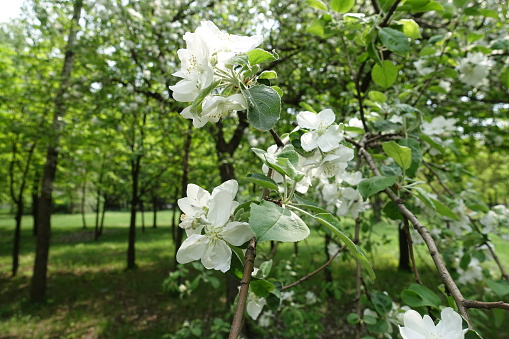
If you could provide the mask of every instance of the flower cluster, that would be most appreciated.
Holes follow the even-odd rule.
[[[183,212],[182,221],[179,226],[184,228],[188,237],[177,251],[176,260],[182,264],[201,259],[203,266],[208,269],[220,270],[224,273],[230,269],[232,251],[228,244],[239,246],[255,236],[248,223],[232,221],[231,216],[238,204],[234,199],[238,190],[238,183],[234,180],[230,180],[213,189],[212,194],[196,185],[190,183],[187,188],[187,197],[178,200],[178,205]]]
[[[486,234],[491,233],[496,234],[504,239],[504,240],[509,241],[509,210],[506,206],[502,205],[496,205],[487,213],[482,217],[479,221],[483,226],[482,232]]]
[[[203,21],[194,33],[187,32],[184,36],[186,43],[186,48],[177,51],[181,64],[181,69],[172,75],[182,78],[176,85],[169,87],[173,92],[173,97],[176,101],[185,102],[192,102],[198,99],[203,101],[185,108],[181,113],[184,118],[193,119],[193,125],[198,128],[203,126],[208,122],[218,122],[220,118],[225,116],[234,111],[246,109],[247,105],[243,95],[236,93],[229,93],[232,95],[226,95],[231,88],[237,87],[241,80],[233,68],[235,56],[246,53],[257,47],[263,41],[261,36],[248,37],[229,34],[222,31],[213,23],[209,21]],[[219,96],[219,90],[213,91],[218,86],[223,88]]]
[[[453,143],[453,139],[444,139],[457,130],[456,124],[458,120],[453,118],[446,119],[442,116],[434,118],[429,122],[423,122],[421,126],[422,133],[427,135],[436,143],[444,147],[448,147]],[[435,155],[441,152],[431,146],[430,153],[431,155]]]
[[[467,85],[475,87],[479,86],[489,73],[490,69],[493,67],[494,63],[488,59],[489,58],[479,51],[474,53],[468,53],[466,58],[461,59],[457,68],[460,73],[459,80]]]

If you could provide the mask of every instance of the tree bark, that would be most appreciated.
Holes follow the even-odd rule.
[[[86,222],[85,212],[86,208],[86,183],[87,182],[83,183],[82,190],[81,209],[82,219],[83,229],[87,229]]]
[[[153,228],[157,228],[157,212],[158,208],[157,204],[158,200],[154,195],[152,203],[153,209]]]
[[[399,248],[400,254],[398,270],[403,271],[411,272],[408,239],[405,231],[403,227],[398,227],[399,229]]]
[[[30,301],[37,302],[44,300],[46,293],[47,267],[49,252],[51,229],[51,210],[53,183],[55,178],[58,155],[58,147],[63,127],[62,123],[62,119],[66,112],[67,108],[64,101],[64,96],[69,85],[72,70],[74,63],[75,54],[74,50],[81,12],[83,4],[83,0],[76,0],[74,4],[74,13],[71,22],[71,26],[67,42],[66,50],[59,89],[55,99],[55,107],[50,139],[46,154],[46,161],[44,166],[43,179],[38,211],[38,215],[39,223],[37,233],[37,237],[34,266],[30,292]]]
[[[139,203],[138,187],[139,183],[139,175],[140,169],[141,155],[137,155],[135,160],[131,161],[131,168],[132,190],[131,201],[130,220],[129,235],[127,257],[127,269],[132,269],[136,267],[135,258],[135,251],[136,229],[136,218],[137,210]]]
[[[103,233],[104,226],[105,212],[106,214],[107,198],[105,194],[104,195],[103,208],[102,210],[100,226],[99,231],[99,235],[100,237]]]

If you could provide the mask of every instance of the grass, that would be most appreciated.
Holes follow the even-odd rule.
[[[182,300],[163,291],[162,284],[172,270],[174,248],[171,238],[171,211],[165,211],[158,214],[159,228],[151,228],[152,213],[146,213],[146,233],[138,225],[136,252],[138,269],[125,271],[129,215],[125,212],[107,212],[105,222],[105,232],[99,241],[94,241],[92,227],[95,216],[91,214],[87,215],[88,230],[82,228],[81,215],[53,215],[52,242],[49,261],[48,300],[42,304],[32,304],[27,300],[34,257],[35,239],[31,234],[31,217],[24,217],[23,222],[21,246],[20,269],[18,276],[10,278],[13,219],[6,215],[0,215],[0,338],[159,338],[180,328],[185,320],[200,318],[205,324],[214,318],[225,314],[224,277],[216,272],[212,273],[224,283],[217,289],[202,288]],[[380,224],[375,226],[372,239],[380,244],[371,257],[378,278],[367,285],[370,290],[387,291],[395,300],[399,300],[399,293],[413,282],[413,274],[397,271],[398,250],[396,226]],[[281,271],[288,273],[286,283],[290,283],[323,263],[323,241],[316,231],[312,231],[312,235],[299,245],[297,258],[293,255],[294,249],[293,244],[280,244],[274,261],[280,263]],[[354,261],[344,258],[332,264],[334,280],[338,281],[343,297],[331,307],[325,310],[324,327],[330,337],[341,338],[330,334],[342,326],[355,293],[355,282],[352,276],[355,271]],[[425,248],[421,245],[416,248],[422,279],[431,286],[440,284],[439,278],[434,269]],[[304,290],[308,288],[320,293],[321,274],[300,285]],[[509,250],[499,238],[495,240],[501,258],[508,262]],[[509,334],[496,329],[492,332],[485,332],[485,338],[508,338]],[[259,244],[258,259],[260,262],[269,251],[268,244]],[[492,321],[492,311],[478,311],[480,321]],[[496,270],[490,262],[487,269]],[[287,261],[292,269],[284,269]]]

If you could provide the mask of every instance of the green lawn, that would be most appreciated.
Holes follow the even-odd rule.
[[[172,270],[174,248],[171,239],[171,211],[158,213],[159,228],[151,228],[152,213],[146,213],[146,230],[143,234],[139,225],[137,232],[136,258],[138,269],[125,271],[129,214],[125,212],[106,212],[105,231],[99,241],[93,241],[93,226],[95,215],[87,215],[88,230],[82,228],[81,215],[54,215],[49,263],[48,299],[46,303],[35,305],[28,302],[28,292],[34,256],[35,239],[31,234],[31,217],[24,217],[22,230],[20,270],[17,277],[10,278],[13,220],[6,215],[0,215],[0,338],[159,338],[180,328],[185,320],[201,319],[205,324],[215,317],[222,317],[226,309],[223,286],[215,290],[208,285],[188,297],[180,299],[163,291],[162,283]],[[375,226],[372,238],[381,244],[372,253],[373,264],[378,278],[367,285],[370,290],[386,291],[397,301],[403,288],[413,283],[413,274],[397,271],[398,253],[396,226],[380,224]],[[312,231],[312,235],[298,246],[298,260],[293,256],[294,250],[293,244],[280,244],[274,262],[289,262],[295,272],[294,276],[289,275],[285,283],[289,283],[324,263],[323,241],[316,231]],[[333,306],[337,310],[325,309],[325,329],[333,331],[344,325],[345,311],[350,306],[355,293],[355,282],[352,276],[355,271],[355,262],[341,259],[331,265],[334,280],[338,281],[343,296],[340,301],[335,300]],[[431,286],[439,284],[439,278],[422,244],[416,250],[422,279]],[[319,294],[322,275],[318,275],[301,285],[304,290],[309,288]],[[509,249],[497,238],[498,254],[508,263]],[[269,244],[259,244],[257,260],[262,261],[269,251]],[[509,338],[508,334],[496,330],[484,338]],[[491,311],[479,311],[481,321],[492,318]],[[214,274],[223,283],[224,277],[215,271]],[[488,268],[495,271],[496,267],[489,263]]]

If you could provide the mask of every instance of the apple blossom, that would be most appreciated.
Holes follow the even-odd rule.
[[[457,68],[460,73],[459,80],[464,83],[471,86],[478,86],[486,77],[493,66],[493,62],[489,60],[487,56],[480,52],[471,53],[469,52],[466,58],[461,59]]]
[[[252,292],[250,292],[248,296],[247,307],[246,305],[246,310],[249,315],[254,320],[256,320],[260,314],[263,308],[267,303],[265,298],[261,298],[257,296]]]
[[[333,125],[335,118],[334,112],[330,109],[325,109],[317,114],[308,111],[300,112],[297,116],[298,125],[302,128],[310,130],[301,136],[301,142],[302,148],[306,151],[311,151],[317,148],[324,152],[328,152],[338,147],[340,142],[343,140],[343,132],[339,125]]]
[[[406,311],[404,315],[404,327],[399,327],[401,336],[405,339],[464,339],[467,329],[462,329],[462,317],[451,308],[447,306],[441,313],[441,319],[436,326],[429,315],[425,315],[422,318],[419,313],[413,310]]]

